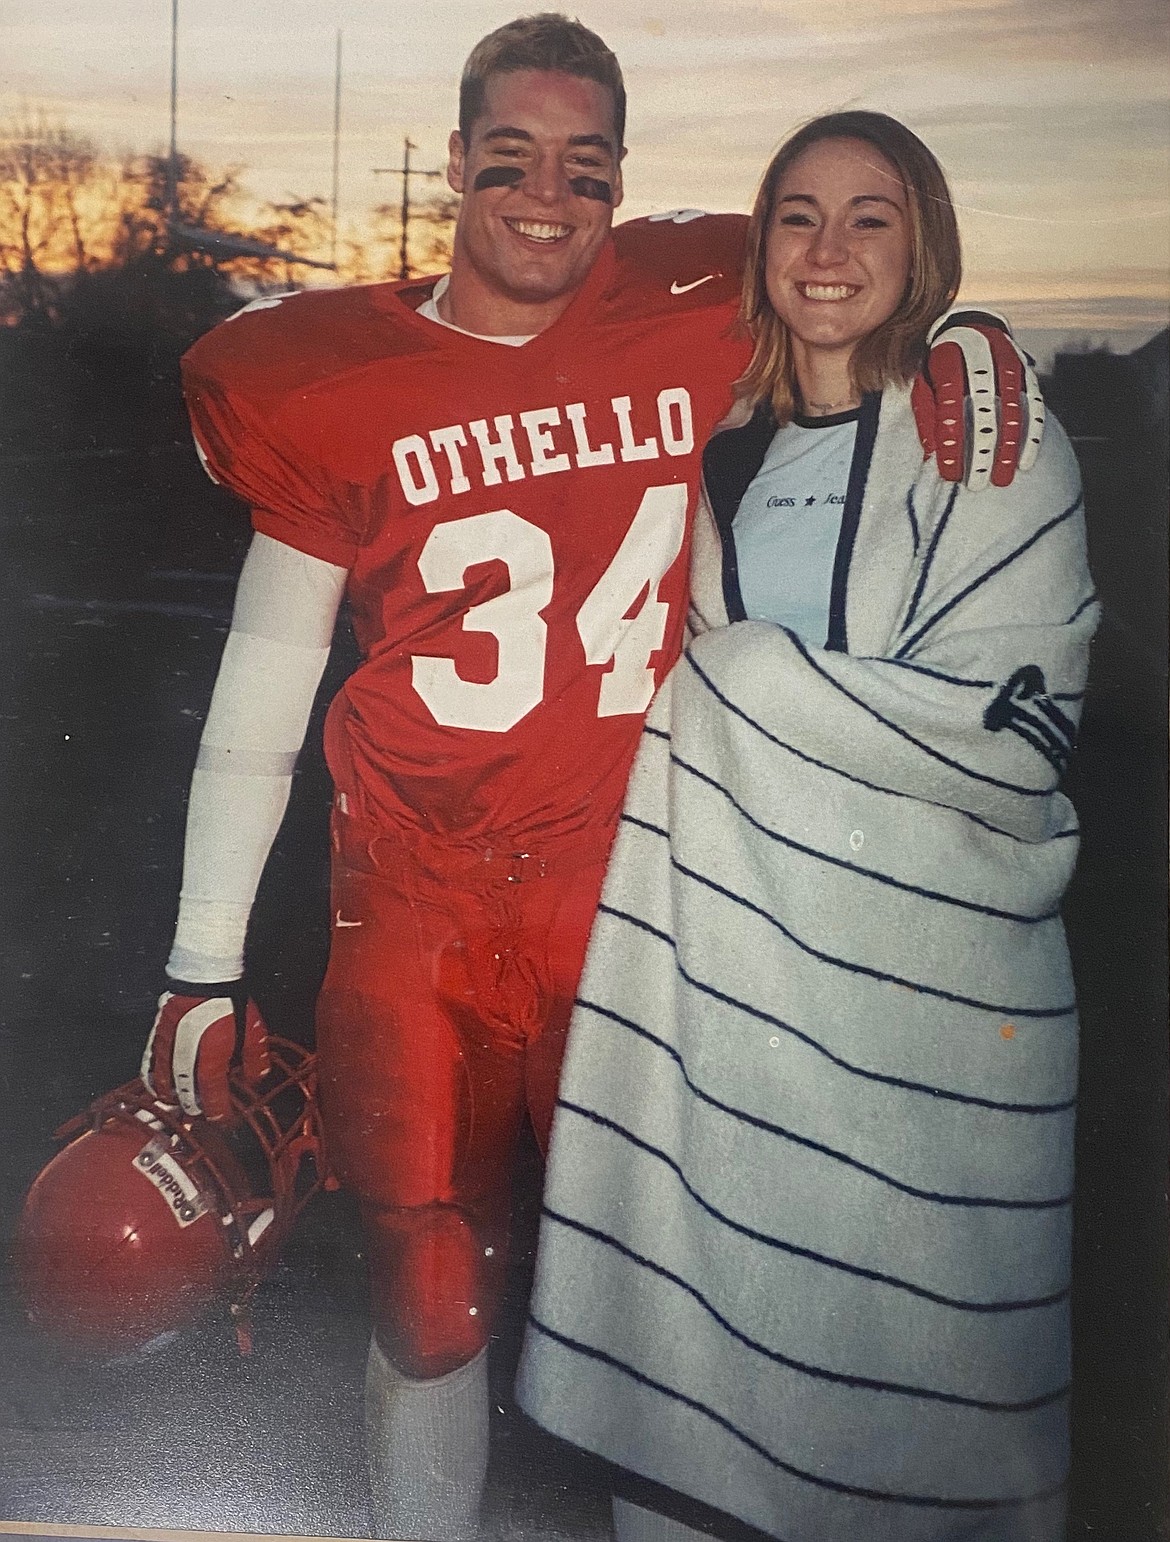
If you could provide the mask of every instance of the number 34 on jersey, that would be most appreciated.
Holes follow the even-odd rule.
[[[462,621],[463,631],[491,634],[498,644],[498,666],[494,679],[482,683],[461,678],[451,657],[412,655],[412,686],[439,725],[505,733],[539,705],[544,696],[548,627],[542,613],[552,601],[556,577],[552,544],[546,531],[505,508],[438,524],[426,539],[418,563],[424,587],[432,594],[459,590],[470,567],[494,560],[505,566],[510,584],[504,593],[469,608]],[[681,552],[686,528],[688,484],[683,482],[647,487],[616,554],[577,612],[576,627],[588,666],[598,666],[598,717],[645,713],[656,684],[651,659],[663,644],[670,608],[658,597],[661,582]]]

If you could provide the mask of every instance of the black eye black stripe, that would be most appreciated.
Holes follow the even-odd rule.
[[[516,187],[523,181],[526,174],[522,166],[488,166],[477,173],[472,188],[477,192],[497,187]],[[575,196],[590,198],[608,205],[613,203],[613,190],[611,184],[603,179],[582,175],[569,179],[569,188]]]
[[[599,178],[582,175],[568,179],[570,188],[576,196],[590,198],[608,205],[613,203],[613,193],[611,184]]]
[[[474,180],[474,190],[478,192],[499,186],[517,186],[524,178],[525,172],[520,166],[488,166],[477,174]]]

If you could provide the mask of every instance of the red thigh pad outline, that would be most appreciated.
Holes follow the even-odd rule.
[[[463,1057],[449,1025],[423,1003],[418,1008],[379,1001],[351,988],[322,992],[317,1015],[321,1108],[330,1165],[341,1183],[364,1200],[383,1205],[413,1206],[452,1200],[471,1125],[471,1090]]]
[[[322,1115],[330,1160],[339,1178],[363,1202],[376,1330],[385,1353],[408,1376],[437,1376],[467,1361],[485,1344],[498,1307],[507,1245],[513,1150],[526,1105],[542,1145],[547,1144],[567,1028],[604,870],[601,861],[516,882],[492,874],[472,888],[438,880],[408,864],[373,874],[340,858],[335,864],[333,948],[317,1011]]]
[[[474,896],[450,892],[441,906],[403,893],[380,877],[340,868],[334,879],[334,907],[346,927],[335,925],[329,968],[318,1004],[317,1027],[322,1110],[331,1161],[341,1181],[366,1201],[394,1207],[470,1201],[509,1183],[511,1152],[523,1113],[523,1044],[479,1021],[463,953],[465,936],[484,930],[484,918]]]
[[[384,1205],[416,1205],[449,1200],[470,1116],[470,1089],[458,1038],[434,1000],[414,912],[407,898],[382,879],[335,864],[332,891],[334,923],[329,967],[316,1008],[321,1106],[330,1160],[339,1179],[362,1198]]]
[[[484,1215],[477,1224],[454,1206],[433,1205],[411,1210],[392,1210],[363,1206],[362,1216],[367,1242],[375,1333],[384,1352],[403,1374],[418,1379],[439,1377],[469,1362],[486,1345],[503,1288],[507,1250],[507,1215]]]

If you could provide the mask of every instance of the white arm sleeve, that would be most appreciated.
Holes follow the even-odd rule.
[[[228,981],[242,976],[245,932],[260,877],[287,805],[295,763],[327,658],[348,570],[303,554],[263,534],[256,534],[242,568],[232,620],[201,741],[189,799],[179,915],[167,973],[194,984]]]

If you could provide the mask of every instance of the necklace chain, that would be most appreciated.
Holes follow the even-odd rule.
[[[810,414],[816,416],[823,416],[846,410],[852,409],[856,404],[850,398],[842,401],[823,403],[809,400],[806,404]]]

